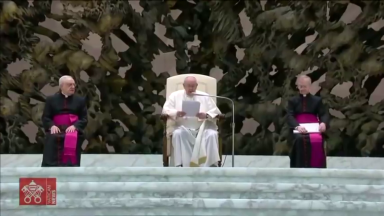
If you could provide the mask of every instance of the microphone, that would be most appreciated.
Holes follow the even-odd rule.
[[[231,123],[232,129],[232,167],[235,167],[234,159],[235,151],[235,108],[234,101],[231,99],[227,97],[213,95],[203,94],[193,93],[193,95],[198,96],[209,97],[221,99],[227,100],[231,102],[232,106],[232,125]],[[224,166],[225,161],[225,159],[223,164]],[[226,156],[225,157],[226,159]]]

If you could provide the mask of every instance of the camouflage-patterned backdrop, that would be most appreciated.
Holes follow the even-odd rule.
[[[287,132],[284,109],[287,98],[295,94],[294,77],[301,73],[306,73],[314,80],[312,92],[321,95],[328,106],[333,116],[327,139],[328,154],[336,156],[384,156],[383,110],[384,72],[383,25],[384,1],[336,1],[247,1],[239,0],[203,1],[199,0],[137,1],[37,1],[1,1],[1,43],[0,50],[1,72],[1,153],[42,153],[44,132],[40,120],[46,96],[57,91],[58,77],[68,73],[76,78],[79,93],[88,97],[89,121],[86,131],[87,142],[83,144],[86,153],[162,153],[162,124],[158,115],[165,100],[164,93],[165,81],[171,75],[187,73],[199,73],[214,76],[219,80],[218,94],[236,99],[236,154],[251,155],[274,155],[286,154],[289,150],[286,140]],[[219,102],[219,107],[228,117],[224,124],[223,134],[226,154],[230,152],[230,106],[224,102]]]

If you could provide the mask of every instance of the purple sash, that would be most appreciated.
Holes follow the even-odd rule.
[[[323,138],[321,134],[322,133],[308,133],[311,147],[311,157],[310,163],[311,167],[322,168],[326,164],[326,160],[323,143]],[[307,114],[299,114],[295,116],[296,119],[299,124],[304,123],[319,123],[319,119],[316,115],[305,113]],[[304,144],[303,142],[304,148],[306,144],[304,138],[303,140]]]
[[[78,133],[79,132],[75,131],[74,132],[70,132],[65,134],[63,152],[62,163],[66,164],[69,160],[72,164],[76,164],[77,163],[76,150],[78,139]],[[63,114],[59,115],[56,115],[53,119],[55,125],[66,125],[70,126],[74,124],[78,119],[78,115],[68,114]]]

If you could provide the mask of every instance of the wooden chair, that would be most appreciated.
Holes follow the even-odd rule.
[[[217,95],[217,80],[213,77],[197,74],[185,74],[173,76],[168,78],[166,84],[166,97],[168,98],[171,93],[183,89],[183,85],[184,79],[188,76],[193,76],[197,79],[198,85],[197,90],[205,92],[211,95]],[[173,149],[172,144],[172,135],[167,134],[167,126],[168,116],[162,113],[161,118],[163,120],[164,126],[163,149],[163,166],[166,167],[170,166],[174,166],[172,158]],[[219,140],[218,139],[219,147],[219,151],[220,161],[218,162],[218,166],[221,167],[222,157],[222,140],[221,136],[220,131],[221,126],[220,121],[224,119],[224,115],[221,114],[216,117],[218,119],[217,124],[218,124]],[[212,98],[215,102],[216,102],[216,98]],[[170,163],[171,160],[171,165]]]

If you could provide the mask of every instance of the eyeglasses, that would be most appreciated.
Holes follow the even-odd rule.
[[[65,85],[69,87],[74,86],[72,87],[76,87],[76,84],[74,83],[66,83]]]

